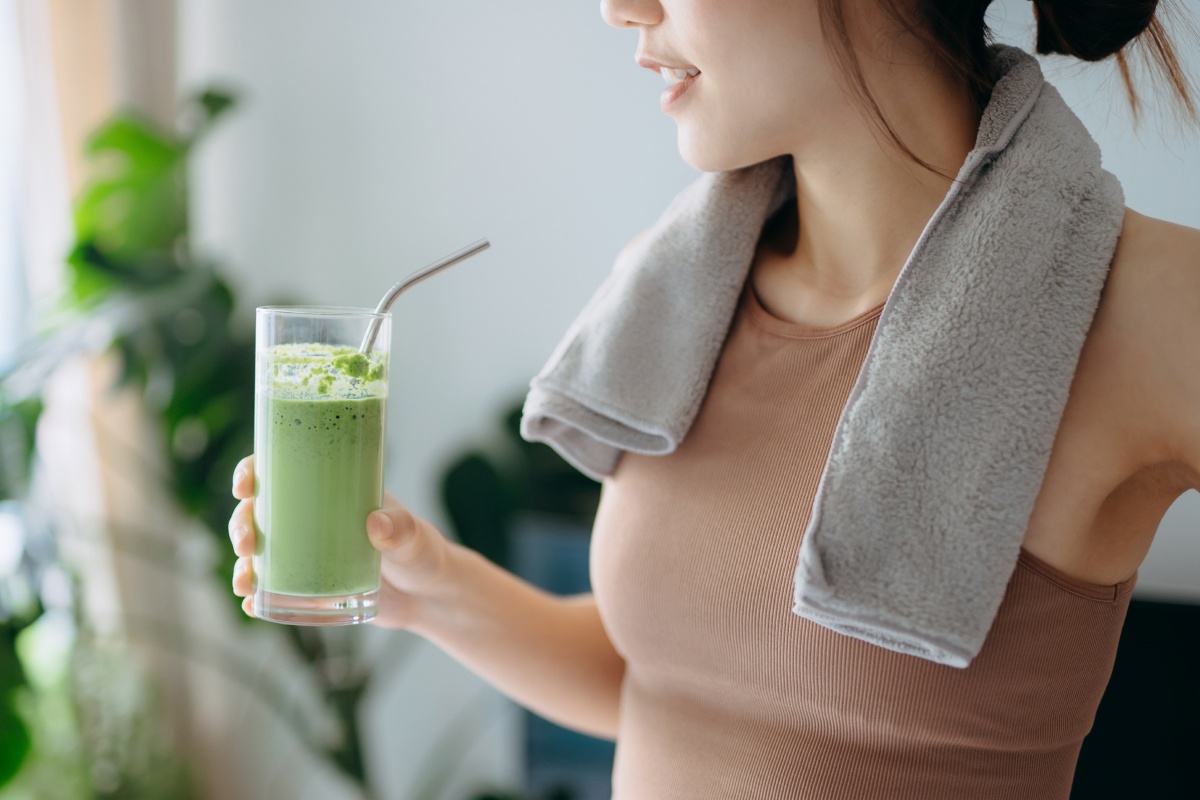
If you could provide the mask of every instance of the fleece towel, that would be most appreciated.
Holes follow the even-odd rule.
[[[1037,59],[1017,46],[990,45],[999,76],[982,116],[977,139],[950,189],[926,225],[890,291],[856,382],[841,413],[800,545],[791,611],[830,629],[899,652],[964,669],[982,647],[1015,566],[1084,342],[1097,307],[1122,225],[1125,199],[1117,178],[1101,167],[1100,149],[1055,88],[1045,81]],[[701,405],[765,222],[796,190],[790,155],[744,168],[703,175],[677,195],[646,235],[623,254],[530,384],[519,429],[524,439],[546,443],[596,481],[612,472],[623,450],[650,455],[670,453],[681,443]]]

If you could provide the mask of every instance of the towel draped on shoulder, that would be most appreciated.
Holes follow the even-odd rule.
[[[964,669],[980,650],[1002,600],[1041,484],[1087,332],[1095,315],[1124,219],[1124,195],[1116,177],[1102,168],[1099,147],[1053,86],[1045,81],[1037,59],[1020,48],[999,44],[989,46],[1000,75],[983,114],[975,143],[950,189],[926,225],[891,289],[858,377],[840,416],[799,549],[792,612],[841,633],[902,653]],[[596,481],[613,472],[622,450],[656,456],[675,451],[697,415],[752,263],[764,222],[797,191],[790,155],[744,168],[703,175],[674,198],[647,234],[622,255],[530,384],[519,429],[524,439],[546,443]]]

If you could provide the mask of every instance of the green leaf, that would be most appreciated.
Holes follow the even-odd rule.
[[[119,290],[139,291],[163,286],[179,279],[182,274],[177,264],[164,253],[148,253],[122,258],[98,246],[95,240],[83,240],[78,243],[68,258],[69,274],[68,291],[77,310],[81,312],[92,308],[96,302]]]
[[[18,688],[26,685],[26,678],[15,648],[16,634],[23,625],[11,619],[0,624],[0,787],[9,782],[19,769],[30,747],[30,738],[27,730],[12,704],[13,697]]]
[[[509,567],[509,528],[514,505],[511,493],[503,477],[489,459],[481,453],[473,452],[463,456],[447,470],[443,478],[441,488],[443,505],[461,542],[501,566]]]
[[[26,678],[15,648],[15,632],[11,623],[4,623],[0,628],[0,702],[4,702],[3,698],[7,698],[13,690],[26,684]]]
[[[173,166],[162,170],[130,170],[111,180],[99,181],[90,185],[78,202],[75,212],[75,224],[78,237],[94,239],[97,248],[117,258],[129,259],[148,252],[171,253],[177,240],[186,232],[186,216],[183,200],[183,183],[179,171]]]
[[[92,307],[121,285],[119,281],[112,273],[97,266],[97,252],[90,240],[85,240],[76,245],[66,259],[67,273],[67,287],[63,304],[77,313],[81,313]]]
[[[184,148],[168,134],[160,131],[146,119],[130,113],[118,113],[95,130],[85,143],[84,154],[91,157],[111,153],[121,153],[142,166],[164,166],[176,160]]]
[[[186,144],[158,131],[149,122],[125,113],[115,117],[99,129],[88,141],[86,152],[103,170],[100,177],[88,184],[75,206],[76,235],[81,240],[94,239],[94,247],[119,259],[130,259],[150,251],[170,252],[186,230],[186,201],[183,165],[187,149]]]
[[[32,397],[17,403],[8,403],[0,395],[0,499],[15,499],[23,496],[27,484],[36,443],[36,426],[43,409],[40,397]]]
[[[12,706],[5,700],[0,703],[0,787],[8,784],[19,771],[30,749],[31,743],[29,731]]]
[[[236,105],[236,98],[230,93],[208,88],[202,92],[197,99],[198,104],[204,109],[207,123],[210,124]]]
[[[503,428],[519,456],[512,468],[512,478],[519,491],[517,506],[523,509],[590,518],[594,516],[599,503],[600,485],[565,461],[553,448],[543,442],[528,442],[520,436],[519,430],[524,398],[520,398],[509,407],[503,417]]]

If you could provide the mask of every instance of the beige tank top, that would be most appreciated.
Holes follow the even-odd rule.
[[[800,542],[836,423],[866,354],[882,305],[836,327],[812,328],[775,318],[761,306],[748,280],[698,416],[678,450],[662,457],[626,453],[603,486],[591,547],[591,582],[604,625],[626,662],[613,781],[614,800],[699,800],[711,798],[978,800],[1067,800],[1080,748],[1109,679],[1136,574],[1121,584],[1102,586],[1073,579],[1023,549],[983,649],[966,669],[941,665],[836,633],[792,613],[793,575]]]

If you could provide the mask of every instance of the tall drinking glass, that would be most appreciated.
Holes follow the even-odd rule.
[[[341,625],[365,622],[375,617],[380,579],[380,560],[366,533],[366,516],[382,506],[384,425],[391,315],[358,308],[273,306],[256,309],[254,556],[253,610],[257,617],[283,623],[306,625]],[[380,326],[370,355],[359,354],[358,347],[373,320]]]

